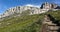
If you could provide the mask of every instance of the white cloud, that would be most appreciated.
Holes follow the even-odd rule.
[[[37,5],[27,4],[25,6],[37,7],[38,7],[39,9],[40,5]]]

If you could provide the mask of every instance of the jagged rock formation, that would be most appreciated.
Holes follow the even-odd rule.
[[[57,22],[58,22],[57,20],[54,20],[54,18],[51,17],[51,15],[45,15],[44,21],[42,22],[42,31],[41,32],[60,32],[60,24],[58,23]],[[57,21],[57,22],[56,21]],[[56,23],[55,22],[56,22]]]
[[[9,16],[15,14],[16,14],[20,13],[18,14],[22,13],[22,12],[27,10],[30,11],[31,16],[33,14],[39,14],[44,13],[49,10],[44,9],[41,9],[36,7],[24,6],[18,6],[16,7],[11,8],[4,12],[1,16],[4,17]]]
[[[54,9],[60,9],[60,6],[58,6]]]
[[[46,12],[50,10],[51,9],[55,11],[60,9],[56,9],[58,8],[58,5],[54,4],[51,4],[47,2],[43,3],[41,6],[41,8],[40,8],[27,6],[20,6],[14,7],[7,9],[1,16],[0,14],[0,18],[2,18],[8,16],[15,14],[22,13],[23,11],[30,10],[30,15],[37,14],[45,13]]]
[[[59,5],[55,4],[54,4],[46,2],[41,5],[41,9],[53,9],[57,7]]]

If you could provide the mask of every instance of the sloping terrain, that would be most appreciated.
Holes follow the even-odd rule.
[[[60,10],[56,11],[51,11],[46,13],[52,15],[55,19],[60,21]]]
[[[21,16],[9,18],[7,18],[2,21],[0,21],[0,32],[39,32],[41,27],[41,24],[44,18],[44,16],[45,14],[49,14],[53,16],[55,19],[60,21],[60,11],[51,11],[44,14],[33,15]]]
[[[13,18],[5,19],[3,21],[0,21],[0,32],[13,32],[14,31],[14,32],[17,32],[17,31],[20,32],[21,31],[23,32],[22,30],[24,30],[24,32],[26,31],[26,32],[28,32],[28,31],[26,31],[26,30],[31,30],[30,32],[33,31],[34,28],[36,30],[36,29],[40,29],[38,27],[36,27],[38,24],[34,25],[36,21],[37,22],[39,19],[42,19],[43,16],[41,15],[39,16],[39,15],[30,15],[30,16],[12,17]],[[30,29],[29,26],[31,26]],[[36,29],[34,27],[36,27]],[[26,27],[26,28],[25,27]],[[27,27],[28,27],[28,28]],[[25,30],[24,30],[25,29]],[[32,29],[32,30],[31,29]]]

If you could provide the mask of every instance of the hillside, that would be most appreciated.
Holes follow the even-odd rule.
[[[0,21],[0,32],[39,32],[41,27],[41,22],[43,21],[44,17],[45,14],[49,14],[53,16],[55,19],[60,21],[60,11],[51,11],[46,13],[40,14],[36,15],[38,14],[32,15],[23,16],[15,17],[7,18],[2,21]]]
[[[55,19],[60,21],[60,10],[56,10],[58,11],[50,11],[45,14],[49,14],[52,15]]]
[[[40,16],[39,15],[23,16],[22,17],[13,17],[9,19],[4,19],[3,21],[0,22],[1,24],[0,24],[0,30],[1,32],[13,32],[14,31],[14,32],[16,31],[16,32],[18,31],[19,32],[19,31],[22,31],[22,32],[25,31],[28,32],[28,30],[30,30],[30,32],[33,31],[34,29],[36,30],[37,29],[38,30],[39,28],[38,28],[39,26],[37,26],[38,24],[35,24],[35,22],[37,22],[39,19],[43,17],[42,15]],[[32,27],[36,27],[36,29]],[[32,25],[34,25],[32,26]],[[42,16],[42,17],[41,17]],[[31,26],[31,27],[30,26]],[[36,26],[37,26],[37,27]],[[28,27],[28,28],[27,28]],[[25,29],[25,30],[24,29]],[[32,30],[31,30],[32,29]],[[23,31],[22,31],[23,30]],[[27,30],[27,31],[26,31]]]

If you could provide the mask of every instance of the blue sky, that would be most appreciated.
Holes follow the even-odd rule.
[[[33,6],[38,6],[39,7],[42,3],[47,2],[51,3],[55,3],[59,5],[60,5],[60,0],[0,0],[0,14],[1,14],[9,8],[17,6],[24,6],[25,5],[30,6],[28,5]]]

